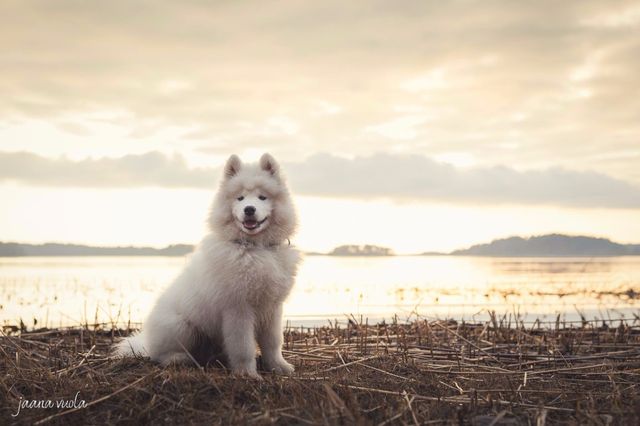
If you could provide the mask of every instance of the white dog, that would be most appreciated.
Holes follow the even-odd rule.
[[[122,356],[143,355],[163,364],[192,362],[192,358],[206,359],[220,354],[234,373],[260,378],[256,366],[256,339],[261,351],[265,369],[280,374],[291,374],[295,368],[282,357],[281,348],[283,343],[282,316],[282,304],[292,288],[300,256],[299,252],[289,246],[288,240],[295,230],[296,217],[289,193],[278,165],[271,155],[264,154],[257,165],[244,165],[236,155],[231,156],[225,165],[223,178],[208,220],[211,232],[200,243],[182,272],[156,302],[140,333],[118,342],[116,353]]]

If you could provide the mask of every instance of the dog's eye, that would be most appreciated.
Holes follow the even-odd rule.
[[[239,201],[240,201],[244,200],[244,196],[241,196],[236,199]]]
[[[267,197],[262,195],[261,194],[258,198],[263,201],[267,199]]]

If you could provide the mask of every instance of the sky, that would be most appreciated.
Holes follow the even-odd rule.
[[[624,242],[640,241],[640,3],[628,1],[387,1],[348,2],[112,1],[108,2],[7,0],[0,5],[0,241],[42,242],[51,241],[109,245],[162,245],[197,242],[205,232],[205,218],[225,160],[234,153],[251,162],[267,151],[281,162],[299,209],[300,229],[293,242],[306,250],[325,251],[346,243],[386,245],[401,253],[450,250],[511,235],[534,235],[552,232],[601,236]]]

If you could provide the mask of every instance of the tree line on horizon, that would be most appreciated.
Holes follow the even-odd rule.
[[[436,252],[420,253],[424,255],[485,256],[506,257],[616,256],[633,256],[640,255],[640,244],[620,244],[605,238],[556,234],[527,237],[515,237],[498,239],[486,244],[477,244],[465,249],[456,250],[448,253]],[[176,244],[161,248],[128,246],[106,247],[59,243],[29,244],[10,242],[0,242],[0,257],[43,256],[183,256],[192,252],[195,246],[187,244]],[[313,255],[348,256],[394,256],[395,254],[391,248],[369,244],[361,245],[350,244],[338,246],[328,253],[306,253]]]

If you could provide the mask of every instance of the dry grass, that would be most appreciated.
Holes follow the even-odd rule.
[[[119,360],[108,357],[109,346],[124,332],[102,325],[64,329],[30,331],[6,330],[0,341],[0,423],[39,424],[163,424],[469,424],[474,425],[549,424],[640,425],[640,321],[559,323],[548,325],[505,324],[505,319],[494,317],[486,323],[417,320],[408,324],[393,323],[370,325],[352,319],[345,327],[332,326],[286,331],[285,357],[297,367],[294,377],[279,377],[264,373],[265,381],[258,382],[232,376],[220,366],[186,366],[163,369],[146,360]],[[23,409],[18,417],[11,417],[22,400],[73,399],[76,394],[89,405],[79,409]]]

